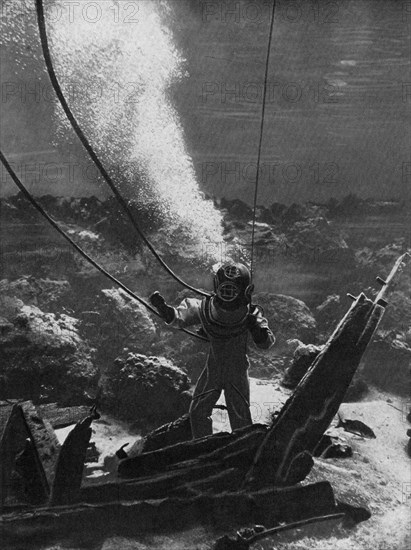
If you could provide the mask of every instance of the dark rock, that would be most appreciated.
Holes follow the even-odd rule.
[[[319,330],[322,332],[329,332],[334,329],[344,313],[344,310],[348,310],[348,304],[342,300],[340,296],[335,294],[329,296],[315,309],[315,316],[318,323]]]
[[[283,213],[287,210],[287,206],[283,204],[274,202],[270,207],[270,209],[273,219],[278,222],[282,219],[283,215]]]
[[[398,338],[391,332],[384,332],[380,331],[369,347],[362,363],[361,372],[362,376],[369,382],[387,391],[392,391],[400,395],[408,396],[411,380],[411,348],[403,341]]]
[[[132,352],[146,352],[154,341],[158,338],[153,320],[144,306],[130,297],[120,288],[102,289],[100,296],[95,301],[95,305],[93,309],[97,309],[99,315],[89,315],[85,312],[85,322],[83,326],[85,333],[97,350],[96,359],[102,371],[111,366],[116,357],[122,353],[125,348]]]
[[[27,305],[32,305],[37,306],[46,311],[56,313],[61,307],[71,290],[68,281],[64,280],[54,280],[38,278],[31,276],[26,276],[13,281],[5,279],[0,282],[0,294],[6,296],[22,300]]]
[[[300,343],[296,349],[291,363],[285,373],[285,374],[281,384],[288,388],[295,388],[306,373],[315,359],[323,348],[323,346],[316,346],[311,344],[307,345]]]
[[[306,210],[302,204],[293,203],[283,212],[282,217],[282,223],[285,225],[293,225],[295,222],[300,221],[306,218],[307,214]]]
[[[253,212],[251,208],[241,200],[237,199],[230,200],[222,197],[220,206],[228,211],[229,215],[233,217],[238,219],[249,220],[252,218]]]
[[[330,215],[337,217],[349,218],[363,214],[367,214],[371,212],[370,203],[368,200],[360,198],[356,195],[351,193],[340,200],[334,199],[330,199],[327,205]]]
[[[346,268],[354,265],[355,258],[354,253],[348,246],[339,230],[335,229],[324,217],[317,217],[295,222],[286,232],[287,238],[290,244],[289,255],[298,259],[303,262],[333,265],[342,265]]]
[[[384,319],[383,324],[384,330],[393,330],[397,332],[404,332],[405,339],[411,347],[411,296],[410,296],[409,287],[405,290],[395,290],[390,293],[388,299],[388,306],[384,315]]]
[[[286,360],[282,357],[278,357],[257,348],[252,345],[250,345],[248,353],[250,363],[249,372],[250,375],[257,378],[268,379],[272,379],[278,376],[283,376]]]
[[[101,400],[102,406],[116,417],[133,423],[136,429],[149,429],[176,419],[187,411],[191,400],[189,392],[189,379],[185,373],[163,357],[152,356],[148,357],[141,354],[129,353],[117,358],[102,380],[101,385]]]
[[[89,392],[93,392],[97,385],[98,369],[93,365],[92,356],[93,350],[83,341],[78,332],[78,320],[63,314],[58,319],[54,313],[45,313],[35,306],[24,305],[22,301],[8,296],[1,296],[0,301],[4,315],[13,326],[0,336],[0,358],[4,382],[0,389],[0,398],[17,397],[38,402],[56,401],[63,405],[67,403],[73,405],[83,403],[89,399]]]
[[[314,452],[314,456],[318,457],[327,458],[344,458],[351,457],[353,453],[351,446],[341,442],[338,437],[333,437],[329,435],[325,434],[321,439]]]

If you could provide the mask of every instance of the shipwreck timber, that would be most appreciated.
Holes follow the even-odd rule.
[[[70,448],[60,452],[55,471],[54,485],[64,479],[67,472],[76,480],[76,490],[59,492],[52,485],[48,486],[49,501],[41,507],[29,507],[27,502],[19,512],[3,504],[0,528],[5,542],[15,537],[32,538],[35,532],[52,539],[65,533],[71,535],[83,525],[102,536],[110,532],[132,533],[141,531],[183,529],[193,524],[219,525],[224,528],[253,523],[274,527],[281,522],[289,523],[315,517],[344,513],[349,509],[336,502],[329,482],[300,485],[312,468],[314,452],[336,413],[362,357],[380,322],[387,304],[386,295],[392,279],[409,261],[410,256],[406,254],[398,259],[387,279],[377,279],[383,287],[373,301],[362,294],[353,299],[351,306],[306,374],[270,426],[256,424],[231,433],[221,433],[196,440],[182,441],[166,447],[154,449],[120,461],[117,478],[107,483],[82,485],[80,475],[89,438],[92,415],[77,425],[67,442]],[[364,511],[356,515],[356,521],[366,520],[370,513]],[[81,452],[74,453],[77,434]]]

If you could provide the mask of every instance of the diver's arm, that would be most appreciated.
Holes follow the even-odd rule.
[[[270,329],[268,325],[267,319],[263,316],[257,306],[253,312],[248,315],[248,326],[254,342],[258,348],[265,349],[269,349],[275,342],[275,337]]]
[[[179,306],[175,308],[167,304],[162,296],[157,291],[150,296],[150,303],[157,309],[161,316],[168,325],[178,328],[183,328],[200,323],[200,315],[199,313],[201,305],[201,300],[193,298],[187,298],[183,300]]]
[[[200,313],[201,303],[201,299],[193,298],[185,298],[180,304],[177,308],[174,308],[175,316],[173,322],[170,324],[178,326],[176,328],[183,328],[201,323]]]

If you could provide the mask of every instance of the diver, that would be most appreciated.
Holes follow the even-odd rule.
[[[247,355],[247,342],[249,331],[256,346],[262,349],[268,349],[275,343],[275,338],[268,325],[261,307],[250,302],[254,287],[251,283],[251,277],[248,268],[240,263],[229,263],[220,267],[214,275],[214,295],[199,299],[186,297],[176,309],[167,304],[159,292],[154,292],[150,297],[150,302],[158,311],[167,324],[180,329],[197,324],[202,326],[199,331],[210,340],[210,348],[206,364],[197,382],[189,411],[193,438],[199,438],[212,434],[212,425],[211,414],[223,390],[225,397],[226,405],[232,430],[252,424],[250,409],[250,392],[248,374],[249,361]]]

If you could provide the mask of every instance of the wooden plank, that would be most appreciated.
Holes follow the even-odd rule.
[[[54,480],[56,466],[60,449],[60,445],[53,429],[49,422],[41,417],[42,416],[30,400],[19,404],[29,431],[40,462],[44,472],[50,493]]]
[[[169,497],[157,500],[114,501],[91,505],[81,504],[40,509],[0,516],[0,530],[4,543],[13,544],[29,541],[33,543],[37,541],[44,545],[64,539],[74,543],[92,543],[95,548],[111,533],[120,533],[124,536],[141,535],[142,532],[172,532],[200,525],[224,529],[241,527],[247,524],[264,524],[267,528],[282,522],[289,522],[336,511],[336,505],[332,489],[328,481],[289,488],[271,488],[251,493],[243,492],[236,492],[213,495],[204,494],[188,498]]]
[[[88,415],[90,411],[90,406],[58,407],[57,403],[51,403],[53,404],[40,405],[37,407],[42,418],[48,421],[54,429],[60,429],[75,424],[80,421]]]

